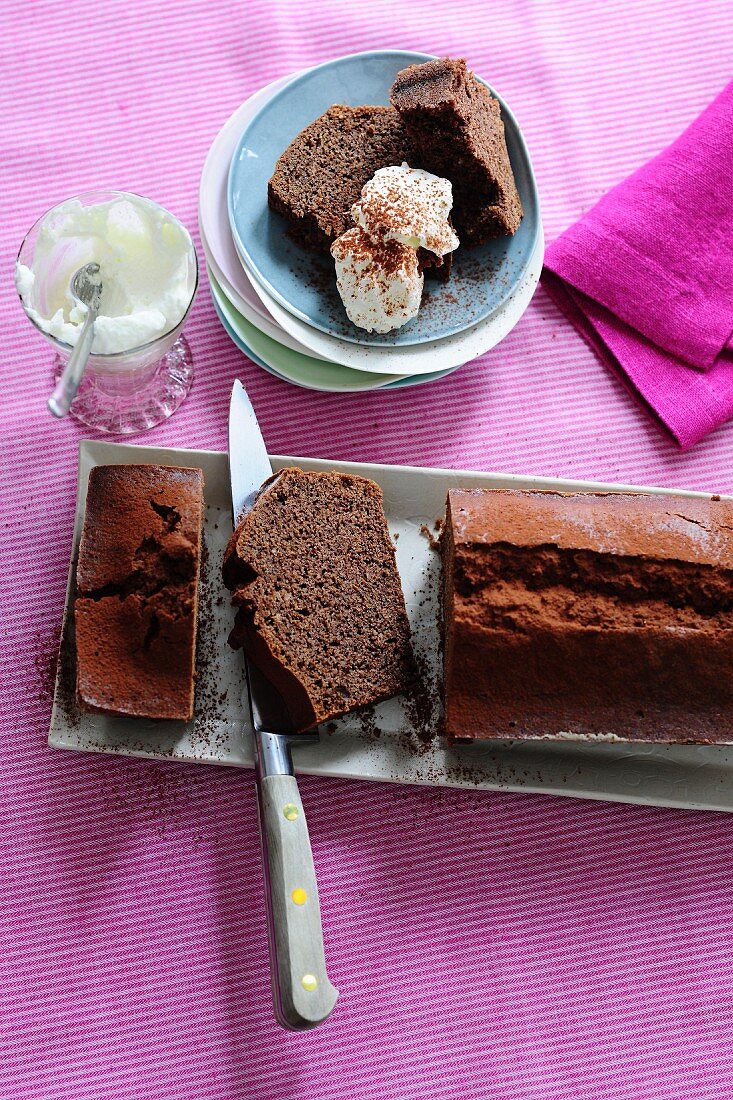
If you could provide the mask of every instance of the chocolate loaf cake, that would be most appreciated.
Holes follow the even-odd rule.
[[[188,720],[193,712],[195,673],[194,669],[203,511],[203,476],[201,470],[150,465],[114,465],[93,467],[89,477],[84,525],[80,541],[74,614],[77,658],[77,695],[80,706],[88,710],[138,717]]]
[[[508,153],[499,103],[467,67],[463,59],[443,58],[412,66],[398,72],[389,97],[416,148],[420,166],[453,182],[454,204],[453,219],[462,243],[479,243],[498,236],[516,233],[523,213]]]
[[[297,730],[304,730],[329,719],[399,693],[409,684],[413,671],[409,626],[393,548],[383,510],[381,489],[371,481],[351,475],[306,472],[290,467],[266,483],[253,507],[236,529],[225,552],[223,577],[239,610],[229,644],[244,647],[250,659],[280,691]]]
[[[653,495],[457,490],[449,492],[444,539],[444,634],[446,730],[453,740],[484,738],[590,737],[605,740],[733,742],[733,504],[722,500]]]
[[[292,238],[303,247],[317,252],[328,253],[333,242],[353,226],[350,207],[360,199],[362,188],[378,169],[416,160],[414,147],[396,111],[387,106],[357,106],[334,105],[297,135],[279,158],[268,184],[268,206],[289,221]],[[442,259],[420,249],[419,258],[427,273],[442,280],[448,279],[451,265],[450,255]]]

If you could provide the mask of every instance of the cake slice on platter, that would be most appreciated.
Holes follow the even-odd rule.
[[[381,489],[371,480],[346,474],[309,472],[289,467],[265,483],[250,512],[243,518],[230,540],[224,556],[223,576],[238,611],[229,644],[244,647],[248,657],[281,693],[296,730],[302,730],[399,693],[410,685],[414,673],[409,626],[394,550],[384,514]]]
[[[97,466],[90,471],[84,524],[80,542],[74,615],[77,662],[77,698],[82,709],[134,717],[188,720],[193,716],[198,599],[203,515],[203,475],[201,469],[132,464]]]

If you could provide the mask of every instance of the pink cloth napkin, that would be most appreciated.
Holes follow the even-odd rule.
[[[549,294],[606,363],[623,373],[630,386],[685,449],[733,416],[733,353],[730,346],[733,314],[733,81],[674,143],[614,188],[548,248],[543,279]]]

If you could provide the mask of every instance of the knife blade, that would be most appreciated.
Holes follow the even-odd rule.
[[[244,654],[254,739],[259,818],[263,858],[273,1006],[276,1020],[288,1030],[304,1030],[318,1025],[331,1014],[339,994],[327,975],[317,884],[307,824],[294,773],[290,742],[317,739],[317,734],[293,734],[283,699]],[[233,521],[235,528],[254,503],[262,484],[273,472],[256,416],[242,382],[235,380],[231,394],[228,439]]]

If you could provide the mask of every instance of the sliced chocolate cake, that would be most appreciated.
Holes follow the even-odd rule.
[[[335,239],[353,226],[350,208],[360,197],[362,188],[378,168],[412,161],[414,150],[404,126],[396,112],[391,107],[334,105],[297,135],[279,158],[268,186],[268,206],[290,220],[293,238],[306,247],[327,253]]]
[[[360,199],[362,189],[379,168],[415,162],[415,149],[397,112],[388,106],[357,106],[334,105],[297,135],[279,158],[268,186],[268,203],[270,208],[288,220],[292,237],[301,246],[314,251],[328,253],[333,242],[353,226],[350,207]],[[450,255],[441,259],[420,249],[419,258],[422,265],[432,276],[445,280],[450,273],[451,261]]]
[[[454,195],[453,220],[462,243],[479,243],[495,237],[515,233],[522,219],[522,207],[509,158],[499,103],[467,67],[463,59],[443,58],[412,66],[398,72],[389,97],[416,148],[419,166],[452,182]]]
[[[296,728],[301,730],[401,692],[414,675],[409,626],[393,547],[384,515],[381,490],[372,481],[351,475],[306,472],[290,467],[266,482],[251,511],[242,519],[225,552],[223,577],[239,610],[229,644],[244,647],[250,659],[281,692]]]
[[[150,465],[115,465],[93,467],[89,478],[84,525],[80,543],[74,616],[77,658],[77,698],[83,709],[130,716],[189,720],[193,712],[195,674],[194,669],[203,510],[203,476],[201,470]]]

